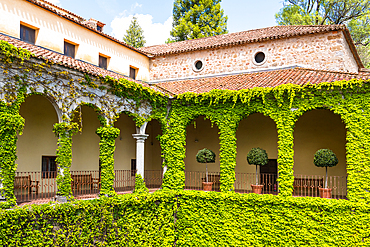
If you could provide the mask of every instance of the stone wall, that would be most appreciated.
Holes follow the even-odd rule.
[[[308,68],[358,73],[358,66],[350,50],[342,31],[334,31],[328,33],[307,35],[303,36],[289,38],[222,48],[190,52],[156,57],[151,59],[150,64],[150,80],[160,80],[193,77],[201,77],[207,75],[240,71],[252,69],[259,69],[272,68],[281,66],[300,65]],[[265,61],[258,65],[254,62],[254,55],[260,51],[264,52],[266,55]],[[196,60],[201,60],[205,66],[200,72],[195,72],[193,67]]]

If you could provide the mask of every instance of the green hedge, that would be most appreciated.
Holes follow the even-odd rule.
[[[370,246],[370,205],[344,200],[334,200],[315,198],[301,198],[266,195],[187,191],[161,191],[151,194],[129,194],[106,198],[61,204],[48,204],[37,206],[30,206],[0,211],[0,246]]]

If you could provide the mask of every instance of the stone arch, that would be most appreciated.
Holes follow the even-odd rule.
[[[333,191],[338,196],[345,196],[346,192],[347,171],[346,152],[346,126],[341,116],[332,109],[319,107],[302,112],[299,112],[294,130],[294,166],[293,168],[295,177],[307,177],[317,179],[322,179],[325,174],[325,169],[316,167],[313,163],[314,154],[318,149],[327,148],[333,150],[337,155],[339,162],[337,166],[328,169],[328,175],[333,179],[331,183],[338,191]],[[318,196],[318,192],[315,190],[305,192],[307,195]],[[293,194],[302,193],[297,190],[301,188],[296,188]]]
[[[58,123],[60,123],[62,120],[62,111],[57,103],[54,98],[50,95],[46,93],[36,93],[32,92],[34,93],[29,93],[25,95],[25,99],[26,99],[31,96],[36,95],[40,95],[47,99],[50,102],[54,109],[57,115],[58,119]]]
[[[145,133],[149,135],[145,143],[145,157],[144,162],[146,187],[151,188],[157,188],[161,187],[162,181],[163,172],[162,163],[162,158],[161,156],[162,152],[159,140],[157,138],[158,135],[162,135],[162,131],[160,122],[156,118],[147,123],[146,129]]]
[[[57,142],[57,138],[53,132],[53,124],[60,122],[60,111],[50,98],[42,94],[36,93],[32,94],[28,94],[25,100],[21,105],[20,110],[20,115],[25,118],[25,127],[22,135],[18,137],[17,147],[18,153],[18,161],[17,159],[18,166],[17,171],[28,172],[32,171],[37,172],[42,172],[42,157],[56,157]]]
[[[220,149],[219,134],[220,130],[215,122],[214,123],[204,114],[205,115],[201,114],[192,116],[187,123],[186,132],[186,150],[184,162],[185,164],[185,188],[196,189],[202,189],[202,179],[205,178],[205,173],[206,169],[205,165],[197,163],[195,156],[200,149],[207,148],[213,151],[216,155],[216,160],[214,164],[208,164],[208,172],[219,176],[220,170]],[[218,191],[220,185],[218,181],[218,185],[215,184],[213,189]]]
[[[96,172],[100,170],[99,163],[99,143],[100,139],[98,135],[96,134],[96,130],[102,125],[99,119],[99,108],[91,104],[85,103],[81,103],[73,112],[71,121],[76,122],[79,126],[79,132],[72,136],[72,158],[71,171],[87,171]]]
[[[129,112],[123,111],[116,116],[118,116],[114,123],[114,127],[120,129],[120,134],[115,143],[116,147],[114,155],[115,165],[115,170],[131,170],[131,165],[136,159],[136,141],[131,134],[136,134],[136,125],[133,117],[129,116]]]
[[[276,183],[278,169],[278,165],[277,161],[278,157],[278,144],[277,146],[278,138],[277,129],[275,121],[269,116],[259,112],[254,112],[245,117],[239,122],[237,132],[236,130],[237,146],[236,166],[235,169],[236,175],[235,190],[243,192],[251,190],[250,184],[255,184],[255,177],[256,167],[248,164],[246,157],[249,151],[253,148],[259,147],[266,150],[270,161],[268,165],[258,168],[260,183],[265,184],[264,193],[272,193],[277,192],[277,181]]]

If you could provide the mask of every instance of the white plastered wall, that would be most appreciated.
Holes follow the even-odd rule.
[[[138,73],[136,79],[147,81],[149,80],[149,58],[143,55],[88,29],[24,0],[4,0],[0,2],[0,32],[4,33],[13,37],[20,38],[20,23],[21,21],[38,29],[36,41],[36,45],[44,47],[60,53],[64,53],[64,39],[78,44],[78,48],[76,54],[76,59],[80,59],[98,66],[99,64],[99,52],[110,58],[108,69],[128,76],[130,65],[138,69]]]

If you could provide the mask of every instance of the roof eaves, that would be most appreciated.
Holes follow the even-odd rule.
[[[39,2],[35,0],[25,0],[27,1],[38,6],[47,10],[59,16],[75,23],[92,31],[98,34],[115,42],[126,47],[139,53],[145,56],[149,57],[149,54],[151,53],[147,53],[131,46],[109,35],[94,29],[89,26],[88,25],[76,20],[75,19],[61,13],[56,12],[55,10],[51,8],[46,5]]]
[[[364,66],[358,53],[348,29],[346,28],[342,30],[344,31],[343,32],[350,49],[354,57],[359,68],[359,69],[364,68]]]
[[[180,54],[178,53],[190,52],[200,50],[212,49],[222,47],[224,47],[240,45],[247,43],[254,43],[266,41],[271,40],[283,39],[285,38],[301,36],[312,34],[324,33],[333,31],[346,30],[348,31],[345,25],[333,25],[331,26],[327,26],[327,28],[316,30],[301,31],[294,34],[276,35],[260,38],[255,38],[248,40],[231,41],[224,43],[217,44],[211,45],[206,45],[202,47],[188,48],[181,48],[177,50],[172,50],[165,52],[157,52],[159,53],[151,52],[146,52],[156,57],[165,55]],[[201,39],[205,39],[210,38],[215,36],[210,37],[201,38]],[[182,42],[188,42],[186,41],[179,41]],[[146,47],[145,46],[144,51]]]

